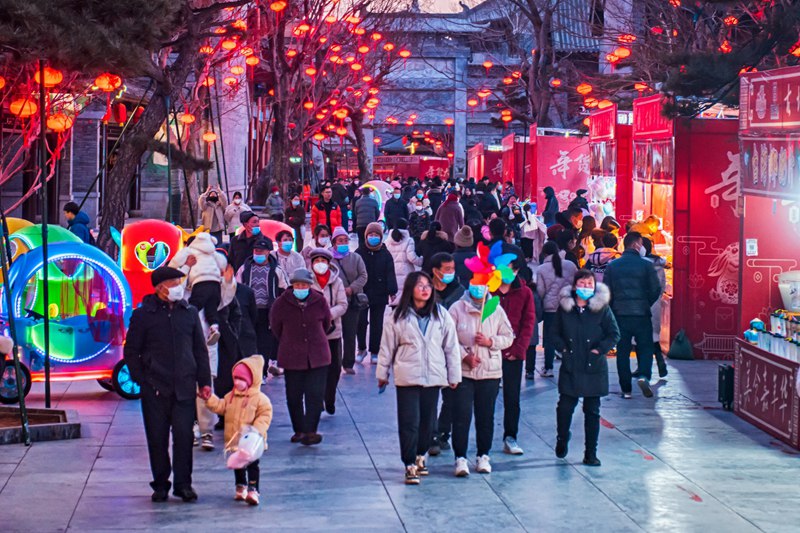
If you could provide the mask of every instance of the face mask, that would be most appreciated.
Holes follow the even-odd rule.
[[[355,180],[354,179],[353,184],[358,185],[360,183],[359,180]]]
[[[423,210],[423,206],[416,206],[416,211],[418,212],[422,212]]]
[[[294,200],[291,202],[294,207],[295,207],[299,206],[300,202],[298,200]]]
[[[322,275],[326,274],[327,273],[329,269],[329,265],[323,262],[319,262],[314,264],[312,268],[317,274]]]
[[[349,251],[349,244],[338,244],[336,248],[338,253],[344,255],[345,255],[350,252]]]
[[[588,300],[594,295],[595,291],[593,288],[588,288],[580,287],[576,289],[576,295],[583,300]]]
[[[293,291],[294,296],[299,300],[304,300],[308,297],[309,293],[309,289],[298,289],[294,288]]]
[[[328,247],[330,243],[330,238],[328,237],[323,237],[318,240],[318,242],[321,247]]]
[[[254,262],[258,264],[262,264],[266,262],[267,255],[263,254],[254,254],[253,257]]]
[[[469,290],[470,296],[476,299],[480,299],[484,297],[486,289],[486,286],[479,285],[475,285],[469,284]]]
[[[242,200],[238,198],[233,200],[234,204],[239,205],[242,203]]]
[[[420,194],[416,194],[416,197],[421,200],[422,198],[423,200],[424,194],[418,193]]]
[[[175,286],[169,288],[167,296],[169,301],[174,302],[178,302],[184,298],[185,290],[184,286],[182,284]]]
[[[219,198],[216,196],[209,196],[208,199],[209,201],[214,203],[218,202]]]
[[[367,243],[372,247],[377,247],[381,242],[381,238],[377,236],[371,236],[367,237]]]
[[[645,248],[643,247],[645,246],[641,246],[638,250],[639,255],[643,258],[646,257],[647,253]]]
[[[446,284],[450,284],[454,279],[455,277],[455,273],[443,273],[441,277],[441,281]]]
[[[401,195],[398,193],[394,193],[393,196],[394,199],[399,199]]]
[[[248,385],[246,381],[236,378],[234,380],[234,386],[236,390],[240,392],[244,392],[248,387]]]
[[[254,226],[251,231],[253,235],[258,235],[262,232],[261,231],[259,226]]]
[[[291,251],[293,246],[293,242],[291,241],[284,241],[282,242],[281,243],[281,249],[285,252],[289,252]]]

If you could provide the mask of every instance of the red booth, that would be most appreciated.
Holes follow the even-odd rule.
[[[741,189],[744,215],[741,221],[740,263],[741,302],[740,331],[747,330],[752,319],[761,319],[765,324],[765,332],[750,331],[750,342],[739,339],[736,353],[734,410],[739,416],[790,445],[800,449],[800,388],[798,384],[800,365],[800,220],[800,104],[797,99],[800,92],[800,66],[763,72],[746,73],[741,77],[739,135],[741,146]]]
[[[508,181],[513,183],[518,196],[523,199],[531,195],[530,179],[532,163],[532,156],[527,138],[512,133],[502,139],[502,182]]]
[[[668,269],[662,328],[662,348],[683,329],[693,345],[695,358],[712,359],[733,359],[736,336],[740,329],[736,317],[739,293],[739,215],[738,195],[739,151],[735,120],[717,119],[669,119],[662,116],[663,98],[659,95],[635,100],[633,115],[633,173],[632,212],[634,221],[642,221],[653,214],[662,222],[654,237],[656,253],[666,258],[673,268]]]
[[[420,155],[392,155],[390,156],[375,156],[373,162],[373,173],[376,179],[384,179],[387,175],[393,178],[398,177],[439,178],[446,181],[450,176],[450,159],[441,157]]]
[[[614,217],[622,223],[629,221],[632,217],[632,145],[631,141],[632,125],[620,123],[617,105],[615,104],[607,108],[593,111],[590,116],[589,131],[590,168],[592,181],[598,182],[598,187],[613,188]]]
[[[474,178],[476,182],[481,180],[483,176],[488,176],[491,182],[499,182],[503,179],[502,166],[502,150],[489,150],[483,143],[479,143],[468,150],[468,169],[467,178]]]

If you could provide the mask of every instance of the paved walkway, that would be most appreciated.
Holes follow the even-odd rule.
[[[582,466],[582,414],[575,417],[572,448],[567,462],[553,457],[556,391],[553,379],[524,383],[520,443],[526,451],[522,457],[505,456],[501,450],[502,402],[499,398],[492,474],[459,479],[452,477],[452,455],[430,459],[431,473],[417,488],[403,485],[397,438],[393,389],[379,397],[372,369],[358,368],[359,375],[342,377],[337,415],[322,415],[323,445],[310,448],[289,444],[290,429],[281,380],[273,380],[264,388],[274,402],[276,415],[270,433],[270,449],[262,460],[262,505],[256,509],[232,502],[233,476],[224,466],[222,452],[196,452],[194,485],[201,497],[195,505],[173,499],[167,504],[151,504],[147,455],[138,402],[123,401],[92,383],[55,385],[58,407],[79,410],[85,437],[79,440],[0,447],[0,513],[3,531],[111,531],[169,529],[190,531],[267,529],[429,531],[655,531],[700,532],[796,531],[800,522],[799,454],[720,408],[716,402],[716,364],[712,362],[679,362],[671,367],[670,377],[657,387],[655,401],[636,396],[630,402],[613,395],[604,400],[599,454],[604,466],[595,470]],[[32,406],[42,405],[41,386],[36,387],[29,398]]]

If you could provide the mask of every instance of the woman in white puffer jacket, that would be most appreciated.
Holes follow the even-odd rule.
[[[393,257],[395,273],[398,287],[403,287],[406,278],[409,274],[418,270],[422,265],[424,259],[416,254],[414,239],[411,238],[407,229],[408,225],[406,219],[400,219],[397,224],[396,228],[392,230],[389,237],[385,242],[386,247]],[[396,306],[401,294],[398,294],[393,301],[390,302],[390,306]]]

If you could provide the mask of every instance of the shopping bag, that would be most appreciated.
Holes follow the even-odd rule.
[[[258,460],[262,456],[265,449],[265,441],[263,435],[256,430],[253,426],[244,425],[239,432],[239,438],[236,451],[230,454],[227,459],[227,468],[232,469],[241,469]]]
[[[692,344],[686,335],[684,330],[682,328],[677,334],[674,339],[667,354],[669,359],[682,360],[694,360]]]

